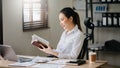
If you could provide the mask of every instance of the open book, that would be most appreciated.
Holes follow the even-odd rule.
[[[48,46],[46,45],[49,45],[49,42],[41,37],[35,34],[34,35],[33,33],[32,38],[31,44],[38,47],[42,49],[43,47],[47,48]]]

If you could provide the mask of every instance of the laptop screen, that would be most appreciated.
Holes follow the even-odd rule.
[[[7,45],[0,45],[0,53],[2,57],[6,60],[15,61],[17,61],[17,57],[15,52],[14,51],[11,46]]]

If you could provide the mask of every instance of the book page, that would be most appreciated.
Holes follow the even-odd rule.
[[[33,34],[32,37],[31,45],[34,41],[38,41],[46,45],[49,45],[49,41],[46,40],[39,36],[35,34]]]

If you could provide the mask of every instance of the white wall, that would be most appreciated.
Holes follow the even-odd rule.
[[[51,45],[51,46],[56,47],[58,41],[61,34],[63,30],[59,24],[58,15],[59,11],[64,7],[68,6],[72,6],[72,0],[48,0],[49,2],[49,27],[50,27],[49,29],[45,29],[32,31],[23,32],[22,27],[22,0],[3,0],[3,36],[4,44],[6,44],[11,45],[17,54],[34,55],[45,55],[45,54],[41,52],[35,47],[34,47],[30,44],[31,40],[31,35],[35,33],[36,34],[44,38],[49,41],[50,41]]]

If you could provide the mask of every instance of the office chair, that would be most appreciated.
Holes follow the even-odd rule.
[[[86,55],[86,59],[88,59],[88,41],[91,40],[92,40],[93,44],[94,42],[94,25],[95,24],[91,23],[91,18],[86,18],[84,22],[84,23],[87,29],[88,28],[92,30],[90,34],[88,33],[86,34],[86,38],[84,40],[83,45],[78,57],[76,58],[79,59],[84,59],[85,53]]]
[[[91,39],[93,44],[94,42],[94,24],[92,22],[90,17],[86,18],[84,21],[84,25],[85,23],[86,28],[91,29],[91,33],[88,33],[86,30],[86,37],[88,37],[90,41]]]
[[[82,48],[78,57],[76,58],[79,59],[84,59],[85,53],[86,55],[87,60],[88,58],[87,59],[88,55],[88,38],[87,36],[84,40]]]

